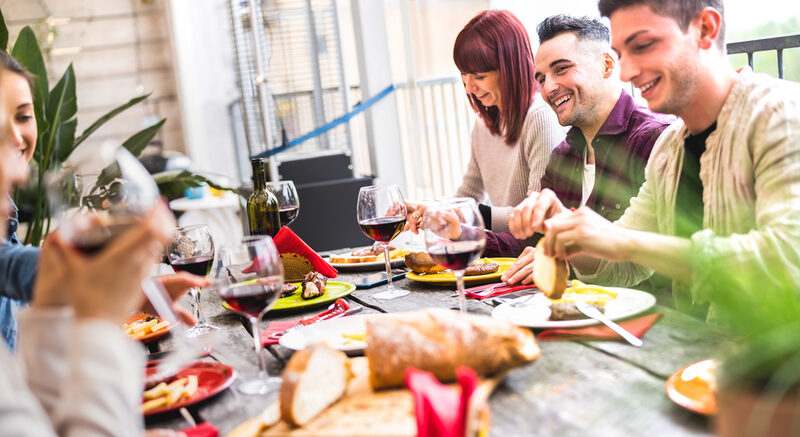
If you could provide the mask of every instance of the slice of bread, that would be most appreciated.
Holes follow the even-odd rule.
[[[328,407],[333,404],[345,394],[348,383],[353,376],[348,358],[343,352],[337,351],[323,343],[317,343],[295,353],[289,361],[282,375],[283,380],[280,390],[280,405],[281,419],[295,426],[301,426],[309,422]]]
[[[559,299],[567,287],[567,282],[569,275],[569,270],[567,261],[544,255],[543,243],[544,239],[541,239],[536,246],[533,271],[534,281],[537,287],[550,299]]]

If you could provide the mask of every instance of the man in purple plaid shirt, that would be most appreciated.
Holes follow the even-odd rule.
[[[542,88],[542,96],[556,113],[561,124],[572,126],[563,142],[554,150],[542,181],[542,191],[523,202],[516,210],[533,204],[531,199],[540,196],[555,196],[567,208],[589,207],[610,221],[618,220],[644,181],[644,169],[655,141],[674,118],[655,114],[636,104],[631,96],[624,90],[617,71],[617,60],[610,46],[609,29],[597,19],[556,15],[546,19],[537,26],[540,43],[536,56],[537,71],[535,76]],[[508,283],[531,282],[533,251],[531,247],[523,249],[527,242],[515,239],[510,233],[488,233],[486,253],[490,254],[512,256],[523,254],[502,278]]]

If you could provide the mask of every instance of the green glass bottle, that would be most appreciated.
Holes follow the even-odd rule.
[[[276,235],[281,226],[279,214],[279,204],[276,197],[266,189],[266,170],[265,161],[261,158],[255,158],[251,160],[253,174],[254,192],[248,199],[247,204],[247,210],[250,235],[269,235],[273,237]]]

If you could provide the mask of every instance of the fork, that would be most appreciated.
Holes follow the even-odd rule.
[[[485,297],[491,294],[497,287],[509,285],[503,282],[499,283],[495,284],[483,290],[482,290],[475,292],[469,292],[472,294],[481,297]],[[451,296],[451,297],[455,297],[459,295],[455,291]]]
[[[640,347],[643,345],[643,341],[626,330],[602,313],[596,308],[588,304],[581,300],[576,300],[575,304],[578,310],[588,317],[599,321],[607,326],[632,345],[636,347]]]

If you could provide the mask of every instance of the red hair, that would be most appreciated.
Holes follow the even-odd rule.
[[[462,73],[475,74],[498,70],[501,95],[501,108],[484,106],[473,94],[467,94],[472,107],[479,115],[493,135],[504,135],[505,142],[510,145],[519,139],[525,118],[535,95],[539,90],[539,84],[534,80],[535,66],[528,34],[520,20],[509,11],[501,10],[486,10],[475,16],[461,31],[457,37],[454,45],[453,56],[455,64]]]

